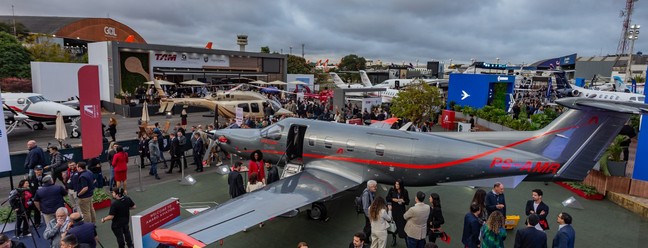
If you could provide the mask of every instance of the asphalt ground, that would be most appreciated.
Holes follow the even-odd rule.
[[[557,230],[557,225],[554,221],[560,211],[568,212],[573,216],[576,233],[576,247],[645,247],[648,242],[648,221],[629,211],[618,206],[608,200],[598,201],[586,200],[553,183],[547,184],[532,182],[525,182],[514,189],[506,189],[507,207],[508,214],[523,215],[525,203],[530,197],[532,188],[541,188],[544,192],[544,200],[550,207],[549,220],[551,229],[547,231],[549,246]],[[354,233],[362,230],[364,223],[363,217],[356,214],[353,208],[353,198],[361,193],[361,187],[353,191],[343,192],[340,197],[326,203],[330,219],[327,222],[308,219],[305,206],[296,217],[290,218],[277,217],[266,222],[263,228],[255,227],[223,239],[223,247],[295,247],[298,242],[305,241],[312,247],[347,247]],[[147,170],[142,170],[142,184],[144,191],[139,193],[138,167],[134,165],[135,157],[131,157],[128,175],[128,193],[137,205],[137,209],[130,212],[135,214],[170,197],[178,197],[184,207],[214,203],[222,203],[228,200],[226,175],[217,174],[215,167],[206,168],[204,173],[194,173],[191,164],[188,171],[198,182],[191,186],[180,185],[178,181],[181,177],[180,173],[167,174],[161,173],[162,180],[156,180],[147,174]],[[439,247],[462,247],[460,243],[464,217],[476,189],[456,186],[434,186],[430,187],[408,187],[411,200],[418,190],[426,193],[435,192],[440,195],[445,222],[443,228],[452,238],[451,244],[439,243]],[[19,145],[18,150],[24,149],[27,140],[34,139],[40,144],[53,141],[53,125],[48,130],[29,132],[18,135],[14,133],[9,135],[10,146]],[[135,138],[137,118],[119,118],[117,140]],[[104,247],[116,247],[116,241],[110,229],[110,223],[98,223],[99,238]],[[561,202],[573,195],[583,205],[584,209],[563,208]],[[201,114],[190,114],[189,125],[210,123],[212,119]],[[505,242],[506,247],[513,247],[515,231],[511,229]],[[1,178],[0,183],[0,192],[8,192],[8,178]],[[378,195],[385,196],[389,185],[379,185]],[[98,219],[107,215],[108,209],[97,210]],[[153,116],[154,121],[166,121],[163,116]],[[404,240],[398,240],[396,247],[405,247]],[[33,247],[31,240],[22,239],[28,247]],[[192,215],[187,211],[183,211],[183,218]],[[177,123],[180,118],[173,118],[171,123]],[[517,228],[523,228],[523,221],[519,222]],[[222,247],[217,243],[207,247]],[[390,236],[387,245],[391,244]],[[110,116],[104,116],[105,121]]]

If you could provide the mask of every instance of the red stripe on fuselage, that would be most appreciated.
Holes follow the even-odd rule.
[[[389,162],[377,160],[362,159],[349,157],[342,157],[334,155],[328,155],[312,154],[306,153],[302,155],[305,157],[320,159],[332,160],[374,165],[385,166],[389,166],[414,169],[435,169],[448,167],[468,162],[487,156],[506,149],[511,148],[542,137],[549,135],[566,131],[572,129],[578,128],[581,126],[571,126],[547,132],[505,145],[494,149],[489,150],[479,154],[455,160],[434,164],[417,164],[407,163]],[[260,150],[264,153],[283,155],[285,151],[269,150]],[[255,150],[244,150],[240,152],[252,152]]]

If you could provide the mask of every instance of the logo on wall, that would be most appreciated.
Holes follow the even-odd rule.
[[[187,59],[187,55],[186,54],[182,54],[181,59],[182,61],[186,61]]]
[[[203,59],[206,64],[209,60],[209,56],[205,55],[203,58]]]
[[[104,28],[104,33],[109,36],[113,37],[117,37],[116,30],[114,27],[106,26]]]
[[[84,105],[83,107],[83,111],[85,115],[89,117],[94,118],[98,117],[99,113],[99,109],[98,106],[94,105]]]

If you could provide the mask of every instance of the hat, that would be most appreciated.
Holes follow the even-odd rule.
[[[34,167],[34,170],[43,170],[43,167],[40,165],[38,165]]]

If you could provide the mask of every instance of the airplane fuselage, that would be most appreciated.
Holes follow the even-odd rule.
[[[407,180],[408,184],[422,186],[451,181],[471,180],[477,178],[500,177],[530,174],[528,178],[545,179],[557,173],[562,164],[544,157],[510,147],[502,147],[510,144],[497,145],[469,140],[467,136],[459,133],[421,133],[387,129],[370,128],[336,123],[318,122],[291,118],[291,126],[283,126],[281,122],[269,128],[274,128],[282,135],[261,134],[269,129],[258,130],[254,129],[230,131],[226,130],[218,130],[218,134],[235,141],[237,146],[221,145],[225,150],[247,157],[254,151],[253,147],[262,151],[266,160],[274,162],[285,162],[293,149],[287,149],[289,133],[294,126],[305,127],[302,146],[304,152],[296,156],[309,166],[317,166],[317,160],[329,160],[338,161],[351,168],[345,168],[346,171],[352,171],[355,177],[371,178],[383,183],[392,183],[397,179]]]
[[[2,95],[4,104],[5,102],[8,107],[19,113],[26,115],[31,120],[39,122],[53,122],[56,118],[57,111],[60,111],[63,117],[65,122],[69,122],[73,119],[79,117],[79,111],[75,109],[65,105],[47,100],[39,94],[33,93],[3,93]]]

